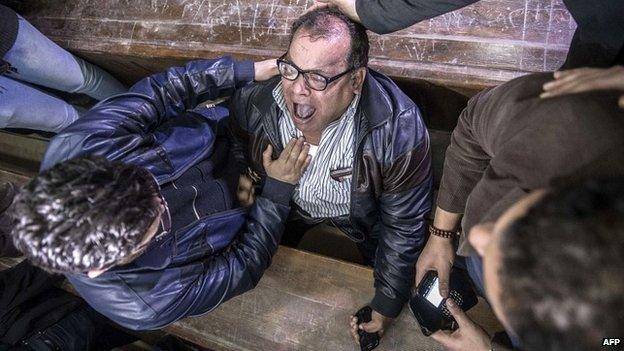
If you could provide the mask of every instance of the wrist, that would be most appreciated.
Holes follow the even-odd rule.
[[[428,230],[429,230],[430,238],[436,238],[443,239],[446,241],[451,241],[456,238],[460,236],[460,230],[449,230],[440,228],[433,225],[429,225]]]

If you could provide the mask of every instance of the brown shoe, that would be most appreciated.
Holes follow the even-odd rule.
[[[8,182],[0,185],[0,214],[4,212],[12,203],[16,193],[16,187],[12,182]]]

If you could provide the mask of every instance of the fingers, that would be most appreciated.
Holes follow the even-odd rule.
[[[296,141],[287,160],[287,163],[293,166],[295,166],[297,161],[304,146],[304,139],[303,137],[299,137]]]
[[[277,66],[277,59],[271,59],[267,60],[261,61],[254,63],[254,81],[263,81],[268,79],[280,73],[279,72]]]
[[[241,174],[239,178],[239,189],[244,190],[249,190],[253,188],[253,181],[247,175]]]
[[[309,156],[310,145],[308,143],[304,143],[304,144],[295,162],[295,168],[299,170],[302,170],[305,165],[307,160]]]
[[[271,144],[269,143],[263,153],[263,165],[265,168],[265,169],[269,167],[272,162],[272,156],[273,148]]]
[[[585,76],[571,76],[569,79],[547,83],[544,86],[544,92],[539,96],[543,98],[548,97],[558,96],[566,94],[571,94],[595,90],[602,88],[602,83],[600,79],[592,76],[587,77]]]
[[[544,92],[543,97],[553,96],[563,87],[567,86],[573,82],[577,82],[593,74],[597,73],[595,70],[586,68],[580,68],[564,71],[559,71],[554,73],[555,80],[547,82],[543,86]]]
[[[246,207],[252,205],[255,200],[255,189],[253,186],[253,181],[249,177],[245,175],[241,175],[239,178],[239,184],[237,190],[237,197],[241,205]]]
[[[422,267],[423,266],[418,264],[421,262],[417,262],[416,267],[415,286],[418,286],[422,280],[427,270],[426,268]]]
[[[576,75],[585,71],[588,68],[575,68],[577,69],[572,69],[561,71],[555,71],[554,74],[554,78],[558,80],[562,78],[568,77],[571,76]]]
[[[543,85],[544,92],[539,96],[544,98],[569,94],[585,92],[594,90],[609,89],[613,89],[617,88],[618,72],[608,69],[582,68],[567,71],[555,72],[554,76],[555,80],[548,82]]]
[[[298,140],[299,139],[293,138],[291,138],[287,145],[286,145],[284,149],[281,153],[279,157],[281,159],[284,161],[285,161],[289,158],[293,148],[296,144]]]
[[[312,158],[312,156],[307,154],[306,159],[302,167],[301,166],[300,174],[302,174],[303,175],[306,171],[311,162]],[[624,109],[624,106],[623,107]]]
[[[334,5],[331,2],[331,0],[316,0],[316,2],[305,11],[305,13],[313,11],[320,8],[329,7]]]
[[[458,324],[458,326],[460,329],[468,324],[471,324],[472,322],[466,314],[457,304],[452,298],[450,298],[446,300],[446,306],[447,308]]]
[[[351,316],[350,323],[350,331],[351,335],[355,342],[359,345],[359,337],[358,330],[357,319],[355,316]]]
[[[430,335],[432,339],[433,339],[442,345],[443,347],[448,348],[452,343],[452,333],[448,331],[444,330],[438,330],[438,331]]]
[[[382,327],[381,323],[378,322],[373,320],[374,321],[359,324],[359,329],[363,330],[368,333],[373,333],[381,331]]]
[[[450,267],[446,265],[442,265],[438,267],[437,268],[438,275],[439,281],[439,292],[441,296],[445,298],[448,297],[449,293],[449,285]]]

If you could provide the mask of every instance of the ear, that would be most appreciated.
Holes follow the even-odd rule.
[[[482,258],[484,256],[485,250],[490,243],[492,238],[495,224],[494,222],[488,222],[473,226],[471,230],[468,237],[470,243],[475,249]]]
[[[354,90],[354,94],[360,94],[362,89],[363,83],[365,79],[367,72],[367,71],[366,67],[361,67],[357,69],[356,69],[354,73],[352,74],[351,79],[351,83]]]
[[[106,269],[102,269],[104,270],[91,270],[87,272],[88,277],[92,279],[97,277],[106,271]]]

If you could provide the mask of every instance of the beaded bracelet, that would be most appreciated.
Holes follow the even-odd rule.
[[[444,230],[437,228],[432,225],[429,225],[429,234],[444,238],[452,238],[460,235],[460,231],[450,231]]]

